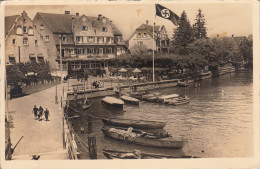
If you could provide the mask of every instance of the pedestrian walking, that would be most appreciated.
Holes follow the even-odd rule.
[[[35,119],[37,119],[37,115],[38,109],[35,104],[34,107],[32,111],[33,114],[34,112]]]
[[[48,109],[46,108],[45,112],[44,110],[45,120],[48,121],[48,118],[50,114]]]
[[[40,121],[42,120],[43,110],[43,109],[40,105],[38,115],[39,122]]]

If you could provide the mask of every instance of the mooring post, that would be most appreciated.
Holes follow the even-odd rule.
[[[89,155],[90,159],[97,159],[97,155],[96,142],[96,138],[93,134],[92,131],[93,133],[92,128],[92,119],[91,115],[88,115],[88,141],[89,151]]]

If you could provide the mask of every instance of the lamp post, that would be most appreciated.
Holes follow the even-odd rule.
[[[21,46],[18,46],[18,50],[19,62],[19,71],[20,69],[20,50]]]

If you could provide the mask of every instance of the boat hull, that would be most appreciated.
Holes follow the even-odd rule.
[[[111,103],[109,103],[103,100],[101,100],[101,103],[112,108],[116,109],[123,110],[123,104]]]
[[[139,135],[134,137],[133,138],[130,134],[126,136],[115,131],[112,131],[110,130],[111,128],[102,127],[102,131],[104,134],[104,135],[115,139],[121,141],[134,144],[146,146],[155,147],[165,148],[178,149],[182,148],[184,144],[184,141],[180,140],[172,140],[168,138],[158,139],[146,137],[145,136],[143,137]]]
[[[137,99],[133,99],[135,98],[131,99],[128,99],[124,97],[121,97],[122,100],[126,103],[137,105],[139,105],[139,100]]]
[[[102,120],[105,125],[117,126],[122,127],[130,127],[142,129],[161,129],[165,127],[166,125],[167,124],[163,122],[151,121],[138,120],[122,119],[107,119],[103,118]]]

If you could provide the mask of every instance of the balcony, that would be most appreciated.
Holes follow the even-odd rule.
[[[98,60],[107,59],[111,59],[115,58],[115,54],[71,54],[69,55],[65,55],[65,57],[61,58],[65,61],[66,60]],[[58,54],[57,59],[58,61],[60,57],[60,56]]]

